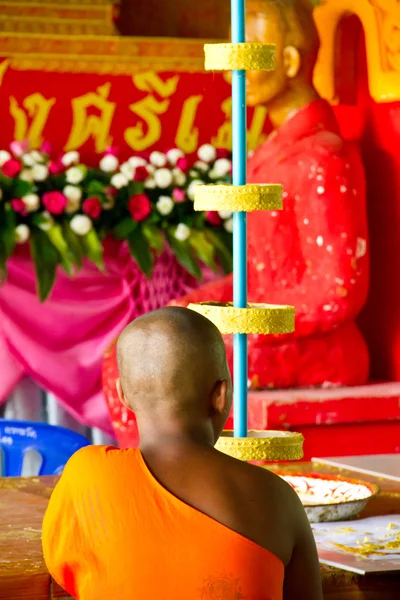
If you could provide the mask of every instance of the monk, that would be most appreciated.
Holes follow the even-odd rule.
[[[213,449],[231,409],[232,387],[223,340],[215,326],[201,315],[183,308],[171,307],[150,313],[132,322],[121,334],[117,348],[120,377],[117,384],[121,401],[135,411],[140,435],[140,449],[122,449],[94,446],[79,451],[70,459],[52,495],[43,524],[43,546],[46,563],[53,578],[72,596],[80,600],[291,600],[322,600],[318,560],[313,536],[303,508],[295,492],[281,479],[267,470],[238,461]]]
[[[248,213],[248,295],[251,302],[294,305],[296,310],[295,334],[278,337],[270,336],[249,336],[249,377],[253,388],[284,388],[326,385],[361,385],[367,383],[369,371],[368,349],[355,321],[367,297],[369,281],[369,252],[366,210],[364,171],[358,150],[341,138],[339,127],[333,111],[327,102],[319,97],[313,85],[313,71],[318,53],[319,41],[309,4],[306,0],[246,0],[246,39],[251,42],[275,43],[276,47],[276,70],[271,72],[259,71],[247,73],[247,100],[249,106],[265,106],[274,131],[248,160],[248,182],[253,183],[279,183],[283,185],[283,211]],[[201,301],[232,302],[232,277],[228,276],[172,303],[182,306]],[[233,365],[232,336],[226,336],[229,365]]]

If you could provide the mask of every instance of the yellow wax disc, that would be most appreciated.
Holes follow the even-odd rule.
[[[255,211],[278,210],[282,210],[282,186],[279,184],[248,184],[240,186],[226,185],[214,185],[196,185],[194,193],[195,194],[194,207],[195,211],[211,211],[228,210],[234,212],[244,211],[245,212]]]
[[[247,438],[233,438],[233,431],[224,431],[216,444],[215,448],[220,451],[233,457],[243,461],[269,461],[292,460],[300,460],[303,456],[303,443],[304,439],[302,434],[292,432],[274,431],[249,431]]]
[[[264,44],[256,42],[250,43],[239,43],[205,44],[204,48],[205,54],[205,69],[211,71],[218,71],[241,70],[249,71],[254,70],[262,70],[271,71],[275,69],[275,45],[271,44]]]
[[[247,308],[235,308],[232,303],[223,303],[205,302],[203,303],[190,304],[188,308],[201,314],[213,322],[223,334],[233,334],[237,333],[250,334],[284,334],[294,332],[294,319],[295,313],[294,308],[290,306],[286,306],[262,304],[248,304]]]

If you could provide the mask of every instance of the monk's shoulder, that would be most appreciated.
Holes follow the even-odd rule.
[[[72,477],[75,483],[79,481],[88,483],[94,479],[102,476],[112,469],[116,464],[124,461],[124,451],[112,446],[89,445],[80,449],[72,455],[66,464],[61,477],[64,481]]]

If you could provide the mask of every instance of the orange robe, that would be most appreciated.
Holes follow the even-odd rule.
[[[43,547],[46,564],[53,578],[74,598],[83,600],[282,600],[284,565],[275,555],[176,498],[156,481],[148,469],[139,450],[133,449],[121,450],[113,448],[91,446],[78,451],[68,463],[52,495],[43,523]]]

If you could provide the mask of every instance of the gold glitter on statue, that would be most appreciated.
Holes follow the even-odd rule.
[[[197,211],[213,211],[228,210],[232,212],[245,211],[282,210],[282,186],[278,184],[247,184],[242,186],[224,185],[198,185],[195,189],[195,193],[194,209]]]
[[[233,334],[238,332],[246,334],[284,334],[294,332],[294,320],[295,312],[293,307],[288,306],[261,304],[248,304],[247,308],[235,308],[232,303],[225,303],[223,304],[210,302],[206,303],[190,304],[188,308],[201,314],[213,322],[223,334]]]
[[[204,48],[205,52],[205,70],[214,71],[245,70],[245,71],[256,70],[263,70],[270,71],[275,69],[275,45],[271,45],[254,42],[252,43],[241,43],[233,44],[229,43],[219,44],[205,44]]]

